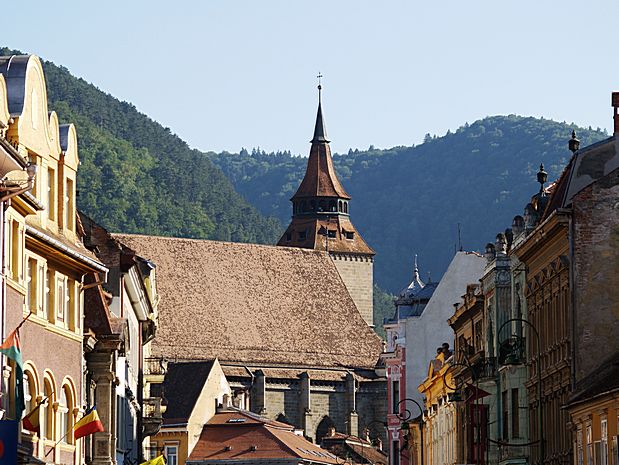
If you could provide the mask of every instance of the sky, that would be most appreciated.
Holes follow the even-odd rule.
[[[33,0],[11,3],[10,21],[1,21],[0,44],[34,54],[55,62],[121,100],[126,100],[201,151],[231,151],[259,147],[266,151],[287,150],[306,156],[313,130],[317,103],[317,73],[323,74],[323,108],[332,150],[342,153],[351,148],[383,148],[421,143],[426,132],[439,135],[489,115],[506,114],[530,115],[608,129],[612,127],[611,91],[619,89],[619,68],[617,30],[619,0],[605,0],[584,2],[539,0],[436,0],[227,1],[77,1],[47,2]]]

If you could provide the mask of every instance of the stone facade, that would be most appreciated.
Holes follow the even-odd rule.
[[[373,256],[365,255],[350,255],[333,252],[330,254],[342,279],[362,317],[373,325]]]

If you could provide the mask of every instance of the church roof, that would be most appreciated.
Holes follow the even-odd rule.
[[[297,248],[135,235],[114,234],[114,237],[143,257],[157,263],[157,284],[159,296],[159,326],[153,344],[153,355],[182,360],[219,358],[221,363],[237,361],[249,364],[265,364],[287,366],[345,366],[363,368],[373,368],[381,351],[381,341],[363,320],[329,256],[322,252]]]
[[[368,245],[355,228],[348,217],[339,215],[330,219],[326,218],[322,219],[314,218],[295,218],[284,233],[278,243],[279,246],[299,247],[309,249],[327,251],[327,240],[325,237],[325,231],[334,231],[335,237],[329,237],[328,242],[328,251],[338,253],[348,253],[368,255],[374,255],[375,253],[372,248]]]
[[[326,137],[326,130],[320,102],[319,103],[315,129],[305,175],[299,187],[291,200],[300,198],[319,197],[335,197],[348,200],[351,198],[341,184],[336,174],[328,141]]]

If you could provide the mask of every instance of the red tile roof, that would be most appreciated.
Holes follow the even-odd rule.
[[[335,197],[343,199],[349,199],[351,198],[341,184],[335,172],[329,144],[325,142],[314,142],[311,147],[306,172],[304,177],[300,185],[292,199],[315,197]]]
[[[273,460],[284,459],[305,460],[317,463],[336,464],[341,462],[332,454],[296,434],[291,426],[281,423],[269,420],[247,412],[235,410],[217,413],[204,427],[200,437],[189,457],[187,462],[205,462],[217,460]]]
[[[323,252],[294,248],[187,239],[115,234],[116,239],[157,265],[156,278],[159,296],[159,326],[153,344],[153,355],[182,360],[219,358],[223,366],[227,361],[261,365],[373,368],[381,352],[381,341],[363,320],[342,281],[332,260]]]

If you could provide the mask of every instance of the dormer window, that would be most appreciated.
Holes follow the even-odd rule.
[[[328,230],[328,237],[331,238],[336,238],[336,230]]]
[[[346,231],[345,234],[346,239],[350,240],[354,240],[354,232],[352,232]]]

